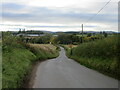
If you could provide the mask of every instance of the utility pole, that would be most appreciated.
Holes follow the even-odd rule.
[[[82,34],[81,43],[83,43],[83,23],[82,26]]]

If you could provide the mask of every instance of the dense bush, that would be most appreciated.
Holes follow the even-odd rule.
[[[73,34],[68,35],[70,34],[66,35],[67,34],[61,34],[56,38],[56,42],[58,42],[60,44],[77,44],[81,42],[81,38],[80,37]]]
[[[113,37],[111,38],[107,38],[100,40],[98,40],[94,42],[84,43],[79,46],[78,47],[73,49],[74,55],[79,56],[91,58],[92,57],[102,58],[105,59],[105,58],[108,59],[116,58],[117,51],[118,47],[117,49],[117,44],[118,42],[117,37]]]

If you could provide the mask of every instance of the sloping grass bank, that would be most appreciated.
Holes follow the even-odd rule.
[[[81,64],[89,68],[94,69],[100,72],[115,78],[120,80],[120,72],[119,61],[118,57],[120,53],[119,49],[118,47],[120,46],[120,42],[117,36],[115,37],[109,37],[105,39],[101,40],[99,40],[92,42],[84,43],[80,45],[77,47],[72,48],[72,50],[69,48],[65,47],[67,56],[75,60]]]
[[[3,74],[2,79],[2,84],[3,88],[15,88],[20,87],[23,81],[23,79],[27,72],[30,68],[30,65],[33,63],[31,62],[36,60],[36,57],[33,53],[26,49],[15,48],[11,48],[12,50],[12,51],[8,53],[7,51],[3,52],[3,61],[2,65],[3,69],[2,74]]]
[[[37,59],[41,60],[53,58],[57,57],[59,55],[58,50],[59,49],[55,46],[51,44],[28,44],[28,46],[27,46],[29,50],[35,54],[37,58]]]
[[[30,44],[26,44],[22,42],[21,43],[18,37],[11,36],[10,34],[5,33],[5,36],[3,33],[3,39],[2,52],[3,50],[2,55],[2,88],[21,88],[24,82],[24,79],[25,77],[31,69],[33,63],[34,63],[39,60],[43,60],[56,57],[58,56],[58,52],[57,47],[56,47],[52,45],[42,45]],[[42,48],[38,47],[41,46]],[[44,47],[46,48],[43,48]]]
[[[47,51],[43,49],[36,47],[36,45],[34,46],[33,44],[32,46],[30,45],[28,49],[27,47],[27,49],[23,47],[24,48],[18,48],[8,47],[12,50],[10,51],[6,51],[9,49],[4,50],[3,53],[3,75],[2,79],[3,83],[2,81],[3,88],[16,88],[21,87],[22,83],[24,82],[23,79],[28,72],[30,70],[33,63],[39,60],[43,60],[51,58],[54,58],[58,56],[58,51],[56,50],[49,49],[49,47],[46,47],[50,50],[52,51]],[[55,46],[54,48],[56,48]]]

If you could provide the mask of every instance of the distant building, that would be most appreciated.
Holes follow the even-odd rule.
[[[24,36],[33,37],[44,36],[44,34],[17,34],[17,36]]]
[[[52,35],[56,37],[59,35]]]

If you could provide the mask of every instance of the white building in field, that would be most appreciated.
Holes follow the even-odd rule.
[[[31,37],[29,36],[33,37],[44,36],[44,34],[17,34],[17,36],[26,36]]]

